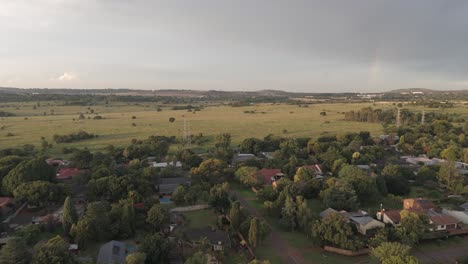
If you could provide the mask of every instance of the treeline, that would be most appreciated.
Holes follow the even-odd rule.
[[[345,112],[345,120],[352,121],[378,123],[390,124],[396,122],[397,109],[391,109],[385,110],[379,109],[375,109],[371,107],[368,107],[360,109],[362,110]],[[458,114],[454,113],[442,113],[426,112],[425,115],[425,122],[429,123],[436,120],[442,120],[444,121],[462,123],[466,120]],[[422,119],[422,113],[418,113],[412,112],[407,109],[402,109],[400,115],[401,113],[401,120],[402,124],[407,124],[407,125],[420,123]]]
[[[89,139],[96,137],[98,137],[99,136],[82,130],[81,130],[78,132],[73,133],[66,135],[61,135],[55,134],[53,137],[54,141],[57,143],[69,143],[82,140]]]

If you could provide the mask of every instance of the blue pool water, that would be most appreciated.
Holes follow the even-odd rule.
[[[161,204],[170,203],[171,202],[169,197],[162,197],[159,199]]]

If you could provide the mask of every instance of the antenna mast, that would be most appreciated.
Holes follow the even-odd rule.
[[[424,125],[425,123],[425,110],[422,111],[421,125]]]

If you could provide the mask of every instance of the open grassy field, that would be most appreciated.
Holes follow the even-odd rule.
[[[101,149],[110,143],[116,146],[126,146],[133,138],[144,139],[151,135],[162,135],[183,137],[184,118],[190,122],[191,131],[193,135],[202,134],[211,139],[216,135],[223,132],[230,133],[234,144],[240,143],[245,137],[263,137],[270,134],[292,137],[312,137],[327,133],[332,134],[343,132],[355,132],[365,130],[369,131],[374,135],[382,132],[382,125],[375,123],[365,123],[344,121],[342,112],[360,109],[367,106],[374,106],[370,103],[350,104],[343,103],[329,104],[314,104],[307,107],[300,107],[296,105],[278,104],[262,104],[243,107],[219,106],[209,106],[194,114],[185,110],[171,110],[171,106],[160,105],[153,103],[132,104],[126,103],[114,103],[91,106],[64,106],[62,102],[42,103],[40,107],[33,108],[34,103],[14,103],[0,104],[0,110],[13,113],[14,117],[0,117],[0,148],[17,147],[26,144],[33,144],[39,146],[41,136],[54,145],[52,153],[57,152],[63,147],[87,147],[92,150]],[[54,134],[68,134],[80,130],[96,134],[97,138],[70,143],[55,144],[52,139]],[[439,111],[456,112],[468,116],[468,108],[460,103],[459,107],[443,110],[436,109],[427,111]],[[376,107],[382,108],[395,107],[390,103],[379,103]],[[103,120],[92,120],[96,114],[103,116]],[[86,119],[78,119],[79,113],[83,113]],[[173,116],[176,120],[172,123],[167,120]],[[243,111],[255,111],[255,114],[247,114]],[[326,117],[319,114],[323,111],[327,112]],[[423,107],[411,107],[418,111]],[[161,112],[155,111],[159,107],[163,108]]]

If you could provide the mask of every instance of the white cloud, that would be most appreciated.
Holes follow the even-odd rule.
[[[62,75],[55,78],[51,78],[50,80],[57,81],[70,81],[77,80],[78,78],[78,77],[75,73],[71,72],[64,72]]]

